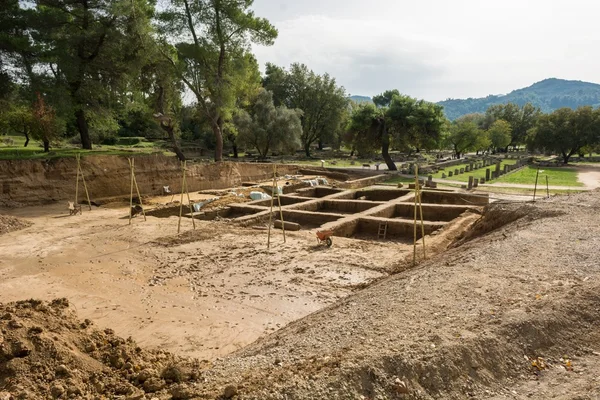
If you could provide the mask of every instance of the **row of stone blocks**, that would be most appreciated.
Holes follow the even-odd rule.
[[[526,164],[526,160],[524,159],[512,165],[505,164],[503,168],[501,168],[501,163],[496,161],[495,165],[495,170],[486,169],[486,176],[485,180],[488,181],[492,179],[497,179],[497,178]],[[469,165],[464,168],[456,169],[454,171],[448,171],[448,174],[442,172],[442,179],[456,175],[467,173],[493,164],[489,160],[485,160],[480,163],[474,163]]]

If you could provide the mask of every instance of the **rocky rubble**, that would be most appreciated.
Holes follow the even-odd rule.
[[[193,399],[202,371],[207,365],[194,360],[187,360],[159,350],[149,351],[141,349],[133,340],[119,338],[110,328],[103,331],[94,329],[91,320],[79,321],[70,309],[67,299],[58,299],[48,303],[36,300],[30,300],[0,305],[0,400],[30,399],[119,399],[130,400],[153,399]]]
[[[0,235],[19,230],[23,229],[31,225],[31,223],[11,216],[0,215]]]

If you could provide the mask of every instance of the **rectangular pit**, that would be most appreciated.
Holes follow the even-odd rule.
[[[305,204],[298,205],[295,209],[320,213],[347,214],[353,214],[360,213],[383,203],[378,203],[366,201],[348,200],[326,200],[315,201]]]
[[[297,197],[291,196],[280,196],[281,205],[284,206],[301,203],[312,199],[309,198]],[[271,203],[270,199],[266,200],[259,200],[248,203],[250,205],[270,207]],[[276,198],[273,201],[273,205],[276,206],[279,204]]]
[[[214,220],[217,216],[223,218],[234,219],[254,215],[267,210],[264,208],[248,206],[245,205],[243,206],[232,204],[228,207],[220,210],[208,211],[201,215],[196,214],[198,219],[209,220]]]
[[[299,190],[295,193],[302,197],[317,198],[322,198],[331,195],[343,192],[345,190],[334,188],[328,187],[322,186],[324,187],[315,186],[317,187],[312,187],[304,189]]]
[[[338,199],[349,199],[366,201],[381,202],[385,202],[396,199],[411,193],[411,191],[407,189],[406,190],[390,189],[366,189],[364,190],[358,190],[354,192],[350,192],[342,196],[335,197]]]
[[[450,221],[460,216],[464,212],[470,209],[478,209],[475,206],[459,205],[422,204],[423,215],[423,219],[427,221]],[[414,218],[414,203],[404,202],[389,207],[372,215],[374,217],[389,218],[393,219],[398,218],[410,219]],[[417,208],[418,217],[420,220],[419,208]]]
[[[422,191],[422,203],[441,204],[468,205],[473,205],[480,206],[489,204],[489,194],[474,194],[453,192],[451,193],[435,191]]]
[[[348,237],[365,240],[378,240],[378,234],[380,223],[388,223],[386,238],[387,241],[397,241],[401,242],[412,243],[414,238],[414,228],[413,221],[405,220],[393,220],[381,218],[359,218],[357,223],[352,230],[344,232]],[[444,226],[445,222],[437,222],[425,221],[424,224],[425,235],[428,235]],[[421,228],[419,224],[417,231],[417,239],[421,239]]]
[[[293,210],[284,210],[283,215],[284,221],[294,222],[300,224],[302,230],[306,230],[318,228],[326,223],[339,220],[342,216],[340,215],[324,213],[316,213],[307,211]],[[280,216],[279,212],[274,212],[274,217],[280,220]]]

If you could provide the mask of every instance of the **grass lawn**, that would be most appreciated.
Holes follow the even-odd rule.
[[[414,183],[415,181],[415,179],[402,176],[393,176],[389,179],[383,182],[386,184],[390,184],[407,183]]]
[[[548,183],[552,186],[567,186],[580,187],[585,185],[577,180],[578,171],[576,169],[557,167],[547,167],[545,168],[541,168],[538,181],[538,185],[545,186],[546,176],[548,176]],[[519,184],[535,184],[537,168],[532,166],[528,166],[520,170],[501,177],[493,182],[497,182]]]
[[[534,189],[515,188],[510,188],[500,187],[496,188],[492,187],[478,187],[477,190],[482,192],[486,192],[502,194],[512,194],[529,195],[533,197]],[[550,189],[549,192],[550,195],[561,194],[575,194],[584,192],[584,190],[580,190]],[[547,193],[545,186],[541,188],[538,188],[536,194],[536,198],[541,198],[546,197]]]
[[[502,194],[521,195],[529,195],[533,197],[534,189],[522,188],[508,187],[504,187],[480,186],[475,190],[478,192],[482,192]],[[575,194],[585,192],[585,190],[571,189],[573,190],[561,189],[550,189],[549,192],[550,195],[561,194]],[[543,187],[538,187],[536,194],[536,198],[541,198],[546,197],[547,192],[545,186]],[[460,185],[456,184],[442,184],[437,187],[444,188],[452,188],[450,189],[460,188]]]
[[[468,173],[464,173],[459,175],[454,175],[451,177],[447,177],[446,179],[451,180],[463,182],[468,182],[470,175],[478,179],[485,178],[486,172],[486,168],[494,169],[496,166],[489,166],[487,167],[481,168]],[[450,171],[454,172],[455,168],[456,169],[464,168],[470,164],[460,164],[452,167],[448,167],[444,170],[440,170],[437,174],[433,174],[433,179],[440,180],[443,182],[442,173],[444,173],[448,176],[448,172]],[[501,169],[506,165],[513,165],[518,161],[515,159],[506,159],[501,161]]]
[[[336,168],[361,168],[363,164],[375,165],[367,159],[363,160],[337,159],[323,159],[325,162],[325,167]],[[286,161],[284,157],[284,162],[294,164],[316,166],[321,166],[321,159],[309,160],[287,160]],[[383,161],[379,163],[384,164]]]
[[[43,148],[37,141],[33,140],[29,142],[28,147],[23,147],[25,140],[23,136],[2,136],[0,139],[0,160],[39,159],[46,159],[70,157],[74,157],[78,154],[84,155],[129,155],[144,154],[163,153],[167,155],[175,155],[171,151],[165,150],[162,146],[162,142],[142,142],[132,146],[123,146],[95,145],[93,150],[84,150],[72,145],[63,145],[58,148],[51,148],[48,153],[43,153]],[[8,146],[1,141],[6,137],[13,139],[14,145]]]

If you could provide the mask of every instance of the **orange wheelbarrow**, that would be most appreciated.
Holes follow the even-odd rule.
[[[324,243],[329,247],[333,246],[332,245],[332,240],[331,236],[334,234],[333,230],[326,230],[322,231],[318,231],[316,232],[317,240],[318,244]]]

